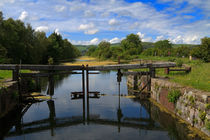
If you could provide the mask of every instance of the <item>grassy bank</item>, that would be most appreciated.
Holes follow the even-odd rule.
[[[158,69],[157,71],[157,75],[163,76],[165,77],[169,77],[171,82],[172,81],[178,83],[185,86],[189,86],[194,88],[210,92],[210,63],[193,63],[189,65],[192,67],[192,71],[189,73],[188,74],[184,72],[170,72],[169,76],[164,73],[164,69]]]
[[[0,70],[0,81],[1,81],[12,78],[12,70]],[[29,70],[21,70],[22,73],[28,73],[32,71]]]

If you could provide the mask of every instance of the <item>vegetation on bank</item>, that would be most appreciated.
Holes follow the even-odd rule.
[[[200,59],[204,61],[205,62],[210,62],[210,38],[206,37],[202,38],[201,41],[201,45],[182,45],[180,46],[171,44],[170,41],[166,40],[161,40],[156,42],[149,47],[144,48],[142,44],[141,40],[138,35],[133,34],[129,34],[124,40],[122,40],[120,44],[116,45],[112,45],[108,42],[107,41],[103,41],[97,46],[93,46],[89,47],[86,53],[87,56],[90,56],[95,57],[102,60],[110,59],[115,60],[119,57],[122,59],[130,60],[134,59],[138,59],[143,56],[147,56],[152,57],[150,56],[159,57],[172,57],[179,58],[192,56]]]
[[[53,60],[54,64],[60,61],[61,60],[68,59],[72,59],[78,57],[80,54],[79,50],[74,46],[66,39],[63,39],[61,35],[60,34],[56,32],[52,33],[48,38],[44,32],[35,31],[31,26],[30,24],[25,24],[21,21],[19,20],[15,20],[11,18],[4,20],[2,12],[0,12],[0,63],[20,63],[31,64],[47,64],[49,59]]]

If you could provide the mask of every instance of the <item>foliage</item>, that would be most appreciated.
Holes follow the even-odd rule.
[[[206,113],[207,112],[203,111],[204,112],[200,111],[199,116],[200,119],[204,122],[206,118]]]
[[[47,38],[45,33],[43,32],[37,32],[32,28],[30,24],[25,24],[21,21],[10,18],[6,20],[3,19],[2,12],[0,12],[0,63],[20,63],[20,59],[22,63],[33,64],[46,64],[47,62],[49,57],[52,57],[56,63],[57,61],[64,59],[71,59],[76,57],[80,55],[80,53],[67,39],[63,40],[61,35],[54,33],[53,33]]]
[[[54,62],[52,57],[49,57],[48,62],[49,65],[52,65]]]
[[[175,104],[181,95],[181,94],[180,90],[173,89],[171,90],[170,90],[167,97],[169,102],[171,102]]]
[[[208,131],[209,130],[210,132],[210,121],[208,120],[206,120],[205,125]]]
[[[183,63],[184,62],[180,59],[177,59],[176,62],[176,66],[178,67],[182,67]]]
[[[208,111],[210,108],[210,103],[209,103],[205,105],[205,107]]]
[[[175,52],[174,56],[181,57],[188,57],[190,53],[191,49],[191,48],[186,46],[182,46],[180,47],[174,48],[174,54]]]
[[[158,41],[154,44],[156,49],[159,51],[156,52],[158,56],[170,56],[171,54],[172,44],[167,40],[162,40]]]
[[[192,49],[191,54],[193,56],[201,59],[205,62],[210,62],[210,37],[205,37],[201,39],[201,45]]]
[[[143,48],[141,42],[141,41],[138,35],[132,34],[128,34],[130,35],[127,35],[126,39],[122,40],[120,46],[121,44],[121,46],[126,54],[131,55],[136,55],[140,54],[143,50]]]

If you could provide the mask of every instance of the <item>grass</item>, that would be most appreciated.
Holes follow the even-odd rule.
[[[12,78],[12,70],[0,70],[0,81],[6,80],[7,79]],[[21,70],[22,73],[28,73],[32,71],[29,70]]]
[[[170,81],[178,83],[184,86],[187,86],[198,89],[205,91],[209,91],[210,93],[210,63],[187,63],[192,67],[192,71],[189,73],[188,74],[184,72],[170,72],[170,74],[168,75],[164,74],[164,69],[157,69],[157,75],[167,77],[171,78],[170,79]]]

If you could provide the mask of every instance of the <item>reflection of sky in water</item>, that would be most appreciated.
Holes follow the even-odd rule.
[[[7,138],[10,139],[24,139],[22,138],[33,140],[42,138],[43,139],[82,139],[86,138],[95,139],[105,139],[109,138],[114,139],[127,139],[131,138],[138,139],[136,138],[147,139],[168,139],[167,132],[163,131],[153,131],[138,129],[130,127],[121,127],[121,133],[118,133],[118,129],[117,126],[105,125],[90,123],[90,125],[83,125],[81,124],[67,127],[63,127],[55,128],[55,136],[50,138],[50,130],[46,130],[35,133],[29,134],[22,136]],[[116,72],[105,73],[92,75],[89,76],[89,91],[98,91],[107,94],[107,96],[101,96],[100,99],[89,99],[89,106],[90,116],[99,116],[100,119],[104,119],[113,120],[117,121],[118,117],[117,112],[119,108],[119,101],[118,90],[118,85]],[[82,81],[81,75],[72,75],[65,78],[58,83],[55,89],[55,95],[53,96],[55,107],[56,114],[56,118],[60,118],[76,116],[83,116],[83,103],[82,99],[78,100],[71,100],[70,93],[76,91],[82,91]],[[123,115],[122,122],[124,118],[148,118],[149,115],[145,109],[139,103],[127,98],[121,97],[120,100],[120,107]],[[33,104],[25,114],[23,118],[23,123],[50,118],[49,117],[50,114],[49,109],[47,102],[43,102],[39,103]],[[120,87],[121,94],[127,94],[126,77],[122,77],[122,81]],[[42,93],[46,93],[46,91],[42,91]]]

